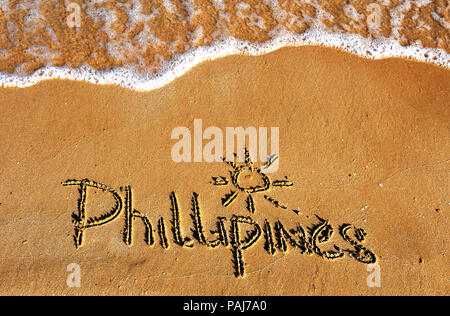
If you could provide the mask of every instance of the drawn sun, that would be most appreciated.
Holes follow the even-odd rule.
[[[225,163],[233,169],[230,172],[230,180],[221,176],[212,178],[213,180],[212,184],[218,186],[227,186],[231,183],[236,188],[222,198],[222,203],[224,207],[230,206],[236,199],[240,193],[247,194],[247,208],[251,213],[255,213],[255,207],[253,195],[259,193],[264,194],[264,198],[273,205],[278,208],[287,209],[287,206],[266,194],[274,187],[278,187],[282,188],[291,187],[295,184],[287,180],[277,180],[273,181],[259,168],[257,168],[251,160],[249,152],[247,148],[244,148],[245,158],[245,163],[238,164],[234,162],[222,158]],[[267,169],[275,162],[278,157],[271,156],[263,166],[263,168]],[[239,157],[235,154],[234,153],[235,158]]]

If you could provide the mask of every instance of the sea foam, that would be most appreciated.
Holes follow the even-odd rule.
[[[150,91],[164,86],[181,76],[200,63],[231,55],[241,54],[251,56],[263,55],[284,47],[293,47],[311,45],[318,45],[341,49],[367,58],[376,59],[395,57],[402,57],[432,63],[448,69],[450,56],[444,48],[422,46],[419,40],[406,45],[401,45],[399,31],[402,22],[411,6],[427,6],[429,1],[405,1],[390,11],[390,16],[392,29],[390,37],[364,37],[357,33],[345,32],[341,30],[331,30],[318,21],[326,17],[331,19],[330,14],[315,2],[317,19],[305,18],[309,26],[299,34],[278,25],[269,31],[270,39],[262,41],[241,40],[223,31],[206,45],[193,45],[181,53],[173,53],[168,60],[163,60],[158,63],[156,71],[147,71],[142,61],[141,49],[153,45],[164,45],[163,41],[155,36],[147,24],[137,37],[138,48],[123,40],[119,46],[115,41],[108,42],[108,53],[115,58],[121,59],[124,51],[135,51],[138,62],[127,62],[119,66],[97,70],[85,63],[75,67],[53,65],[53,55],[58,53],[42,46],[34,54],[46,61],[41,67],[29,73],[23,73],[19,68],[13,72],[0,72],[0,87],[27,87],[47,79],[65,79],[90,82],[96,84],[113,84],[139,91]],[[173,1],[163,1],[161,8],[154,8],[146,14],[142,13],[141,1],[130,0],[131,5],[125,8],[129,17],[126,23],[127,29],[146,19],[155,19],[163,9],[174,17],[178,8]],[[235,15],[247,21],[253,21],[253,29],[262,30],[267,26],[255,13],[250,13],[252,1],[235,1]],[[97,21],[105,21],[102,27],[110,39],[118,38],[111,26],[115,23],[114,14],[97,7],[88,7],[84,9]],[[272,10],[271,14],[279,20],[286,20],[290,13],[281,9],[279,1],[262,1]],[[368,18],[359,14],[353,6],[347,6],[342,8],[346,16],[351,16],[354,21],[360,21]],[[187,13],[184,18],[186,26],[196,13],[195,3],[184,2],[184,7]],[[219,10],[224,21],[230,20],[223,0],[210,1]],[[189,33],[191,43],[205,37],[202,27],[197,27],[194,32]],[[31,15],[36,16],[45,21],[45,17],[30,3],[24,7]],[[438,6],[434,21],[448,30],[448,23],[439,13]],[[106,3],[106,0],[88,1],[89,5]],[[8,58],[8,51],[3,50],[4,58]],[[378,1],[378,5],[387,1]],[[310,4],[314,1],[303,1]],[[2,51],[0,46],[0,59]],[[6,9],[4,3],[2,9]]]

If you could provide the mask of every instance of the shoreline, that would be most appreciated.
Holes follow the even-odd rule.
[[[218,56],[212,57],[204,53],[205,49],[204,47],[195,50],[199,52],[197,56],[194,52],[187,60],[179,61],[178,59],[168,64],[173,65],[179,65],[179,67],[174,69],[167,69],[148,77],[142,73],[136,73],[133,69],[119,68],[108,71],[97,71],[88,66],[83,66],[77,69],[67,67],[53,67],[43,68],[30,75],[17,75],[0,72],[0,88],[27,88],[38,84],[43,81],[60,80],[67,80],[77,82],[85,82],[90,84],[107,85],[114,85],[129,89],[138,92],[150,92],[161,88],[184,76],[195,68],[203,64],[213,62],[217,60],[233,56],[254,57],[269,55],[281,50],[296,49],[316,49],[333,50],[341,54],[352,56],[369,61],[402,60],[408,62],[428,65],[433,66],[446,71],[450,70],[449,60],[445,63],[435,63],[425,60],[416,59],[407,55],[376,57],[365,56],[345,49],[340,47],[334,47],[317,44],[290,45],[284,45],[280,42],[281,47],[275,46],[267,52],[264,48],[254,54],[250,54],[243,52],[236,52],[232,54],[222,54],[220,48],[213,47],[209,47],[212,52],[216,52]],[[426,51],[430,50],[422,47],[415,47]],[[202,59],[203,54],[210,57]],[[187,57],[183,55],[178,57],[181,59]],[[267,46],[271,46],[270,42]]]
[[[450,28],[450,9],[443,0],[431,1],[411,1],[395,0],[379,3],[370,3],[366,0],[349,3],[334,0],[266,1],[249,0],[241,2],[217,0],[199,1],[161,0],[150,2],[142,0],[102,1],[72,0],[68,2],[11,0],[0,4],[0,87],[23,87],[33,85],[40,81],[54,78],[76,80],[102,84],[115,84],[139,91],[149,91],[163,87],[201,63],[233,55],[257,56],[269,53],[284,47],[299,47],[307,45],[317,45],[339,49],[371,59],[398,58],[411,58],[417,61],[434,64],[450,70],[450,53],[448,32]]]

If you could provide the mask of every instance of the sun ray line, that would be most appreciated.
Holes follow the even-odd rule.
[[[249,194],[247,198],[247,208],[249,212],[253,214],[255,213],[255,209],[254,200],[251,194]]]
[[[235,162],[231,161],[227,161],[226,158],[222,157],[222,161],[230,167],[234,169],[236,172],[239,168]]]
[[[212,184],[216,186],[225,186],[229,184],[228,180],[224,177],[220,176],[222,177],[214,177],[212,178],[213,180]]]
[[[283,205],[282,203],[275,199],[268,196],[269,195],[264,195],[264,198],[276,207],[284,209],[287,209],[287,206]]]
[[[245,159],[245,164],[249,166],[250,166],[251,170],[253,170],[253,165],[254,165],[250,155],[250,153],[247,147],[244,147]]]
[[[237,197],[239,192],[231,191],[229,195],[228,193],[223,200],[222,198],[222,202],[224,207],[228,207]]]
[[[268,169],[276,160],[278,160],[279,157],[277,155],[273,155],[267,158],[269,159],[264,163],[264,169]]]
[[[272,185],[275,187],[291,187],[295,184],[293,182],[282,180],[277,180],[273,181]]]

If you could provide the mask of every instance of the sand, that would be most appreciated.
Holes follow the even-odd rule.
[[[28,86],[45,77],[65,79],[77,78],[94,83],[101,81],[147,92],[162,85],[158,83],[160,75],[169,80],[182,74],[201,61],[237,54],[260,55],[286,46],[321,45],[340,48],[369,58],[404,57],[425,61],[449,68],[449,47],[450,9],[446,0],[424,1],[396,0],[384,1],[362,0],[351,1],[333,0],[279,0],[275,1],[237,0],[101,0],[97,1],[83,0],[58,1],[38,0],[4,0],[0,5],[0,85],[9,87]],[[149,83],[145,87],[139,81]]]
[[[95,294],[173,295],[448,295],[448,254],[450,76],[449,71],[432,65],[397,59],[372,61],[328,48],[303,47],[283,49],[260,57],[233,56],[202,64],[167,86],[151,92],[135,92],[123,88],[57,80],[44,82],[29,88],[1,88],[0,93],[0,241],[0,294],[80,295]],[[226,208],[221,201],[233,188],[229,179],[226,186],[213,185],[213,177],[230,178],[230,165],[220,162],[173,162],[171,149],[177,141],[170,138],[175,127],[186,127],[193,131],[194,119],[202,119],[204,129],[213,125],[224,131],[226,127],[279,127],[279,170],[267,176],[272,180],[290,181],[292,186],[271,187],[270,191],[254,193],[254,213],[249,213],[245,194],[241,194]],[[274,231],[279,220],[288,232],[299,224],[306,230],[321,225],[328,227],[309,254],[287,242],[286,248],[274,242],[273,255],[266,250],[264,232],[248,249],[240,249],[230,237],[225,244],[224,234],[210,234],[222,216],[227,238],[247,227],[264,229],[266,220]],[[117,217],[107,224],[85,229],[83,238],[76,247],[72,214],[78,214],[80,193],[77,186],[63,186],[67,179],[93,181],[107,185],[109,192],[87,188],[86,217],[101,216],[114,208],[113,190],[123,204]],[[381,270],[381,287],[368,287],[368,264],[354,253],[355,247],[338,232],[343,224],[351,224],[351,240],[374,257]],[[144,226],[139,218],[134,219],[132,241],[124,238],[130,230],[125,213],[131,206],[147,217],[153,229],[153,246],[146,243]],[[72,262],[80,266],[81,287],[67,286],[68,267]],[[329,260],[323,252],[333,249],[333,244],[345,250],[343,259]],[[174,205],[178,207],[180,239],[173,235],[171,223]],[[364,243],[354,238],[352,231],[366,232]],[[242,267],[233,263],[233,255],[243,254]],[[249,215],[253,224],[241,223]],[[201,217],[189,217],[197,211]]]

